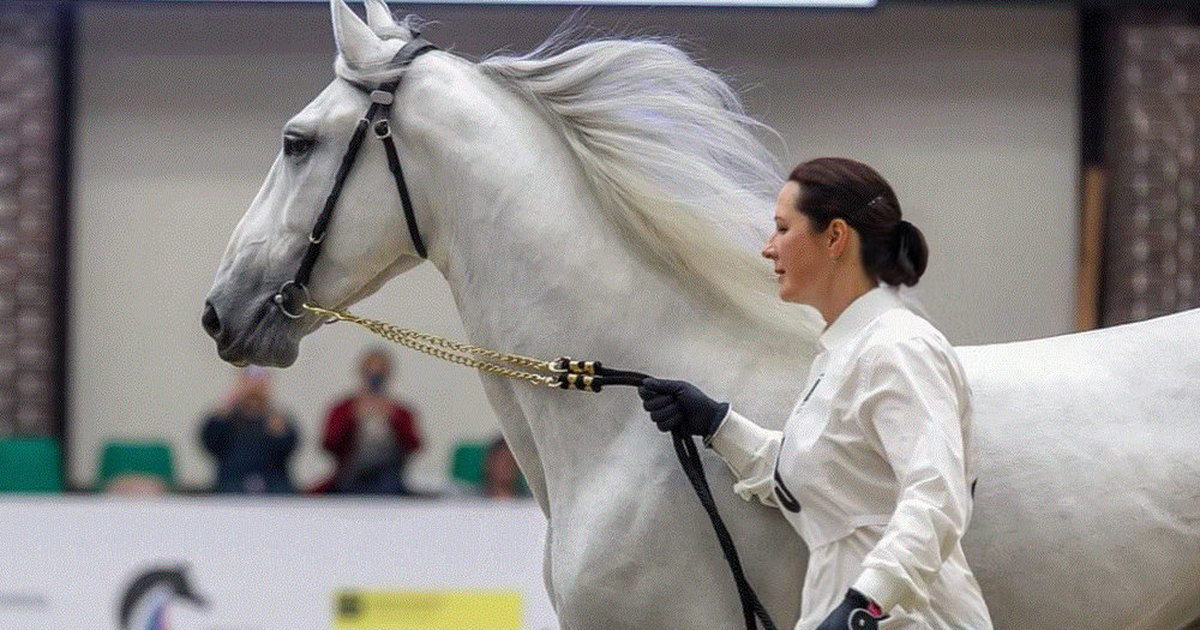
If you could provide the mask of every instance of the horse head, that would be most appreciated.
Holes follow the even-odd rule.
[[[443,51],[421,56],[400,69],[392,61],[415,37],[411,19],[396,24],[382,0],[367,1],[368,22],[363,22],[340,0],[330,0],[338,51],[337,78],[284,128],[283,148],[258,194],[232,236],[201,318],[224,360],[286,366],[296,359],[300,339],[321,325],[314,315],[292,318],[272,300],[300,268],[313,227],[338,179],[339,164],[356,125],[372,102],[371,91],[402,79],[389,114],[412,195],[416,232],[408,226],[383,146],[368,133],[342,189],[308,287],[313,302],[335,309],[351,305],[420,261],[414,235],[428,244],[428,256],[449,282],[467,329],[476,341],[515,350],[537,338],[518,324],[536,310],[547,317],[536,330],[582,331],[604,329],[615,316],[650,324],[692,307],[731,313],[736,321],[764,321],[790,338],[798,317],[781,311],[769,269],[756,254],[769,227],[770,203],[780,182],[773,156],[753,136],[762,127],[742,113],[736,94],[717,75],[697,65],[676,48],[658,41],[606,40],[571,46],[554,38],[529,56],[495,56],[474,64]],[[811,343],[816,325],[809,319],[800,324],[802,343]],[[639,312],[615,313],[604,306],[616,301]]]
[[[321,324],[313,315],[289,316],[274,299],[282,286],[294,277],[309,246],[313,228],[328,198],[336,205],[307,290],[322,305],[343,307],[366,297],[392,277],[422,262],[400,207],[400,199],[382,146],[367,132],[356,161],[335,199],[330,194],[354,130],[372,102],[372,92],[381,82],[369,78],[396,72],[388,67],[399,50],[416,36],[412,21],[396,23],[382,0],[367,1],[367,22],[363,22],[342,0],[332,0],[333,29],[338,50],[337,78],[284,126],[281,148],[257,196],[233,232],[204,307],[201,324],[217,343],[220,356],[229,362],[288,366],[297,358],[299,340]]]

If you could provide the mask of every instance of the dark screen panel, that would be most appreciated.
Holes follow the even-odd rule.
[[[61,435],[63,383],[62,370],[65,343],[63,290],[65,273],[65,165],[62,135],[65,130],[61,85],[63,55],[67,54],[64,37],[63,7],[58,2],[0,2],[0,434]]]

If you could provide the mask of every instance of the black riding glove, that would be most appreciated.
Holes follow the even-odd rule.
[[[886,618],[875,604],[862,594],[853,589],[849,589],[843,602],[828,615],[822,623],[818,626],[817,630],[877,630],[879,620]]]
[[[680,429],[691,435],[706,437],[714,433],[728,412],[729,404],[718,402],[710,398],[695,386],[685,381],[650,379],[645,380],[637,391],[643,402],[643,406],[661,431],[670,432]]]

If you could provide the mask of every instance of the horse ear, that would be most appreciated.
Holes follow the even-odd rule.
[[[380,46],[381,40],[372,31],[350,8],[343,0],[330,0],[334,35],[339,52],[347,64],[351,66],[360,66],[375,60],[380,56]]]
[[[394,30],[397,26],[394,20],[391,12],[387,5],[385,0],[365,0],[367,19],[367,23],[375,34],[383,34]]]

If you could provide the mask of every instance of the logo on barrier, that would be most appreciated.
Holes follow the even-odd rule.
[[[519,630],[524,627],[522,594],[517,591],[491,590],[426,590],[380,591],[346,590],[336,593],[334,628],[338,630]]]
[[[133,579],[122,597],[119,610],[119,629],[124,630],[167,630],[167,620],[170,609],[179,602],[202,608],[207,607],[207,600],[196,593],[186,573],[187,567],[183,565],[174,566],[155,566],[143,572]]]
[[[12,592],[0,591],[0,609],[21,610],[43,610],[49,607],[49,603],[48,596],[42,593],[36,592]]]

